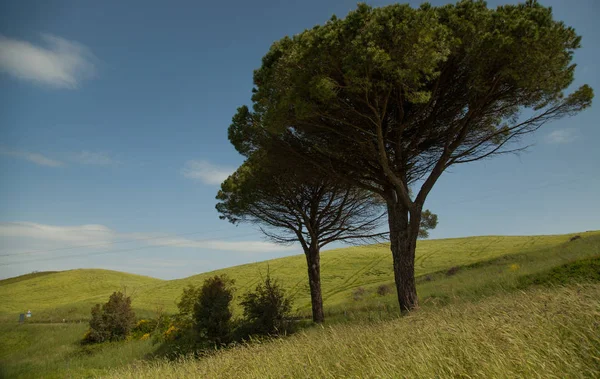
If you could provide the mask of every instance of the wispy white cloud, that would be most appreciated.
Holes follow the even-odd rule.
[[[139,232],[123,233],[99,224],[77,225],[53,225],[30,222],[0,222],[0,279],[21,274],[35,270],[60,270],[76,268],[104,268],[163,277],[184,277],[211,269],[254,261],[263,257],[272,257],[274,253],[293,252],[294,248],[289,246],[281,246],[263,241],[249,240],[231,241],[227,237],[190,239],[156,233]],[[228,259],[224,260],[214,251],[226,251]]]
[[[554,144],[564,144],[574,142],[577,138],[577,134],[575,129],[558,129],[546,135],[545,139],[547,143]]]
[[[0,154],[5,155],[11,156],[27,160],[31,162],[42,166],[55,167],[59,167],[64,166],[64,163],[61,161],[49,158],[39,153],[34,153],[25,151],[4,149],[5,148],[0,148]]]
[[[28,239],[42,240],[49,242],[59,242],[71,245],[110,243],[115,238],[116,234],[113,230],[103,225],[94,224],[71,226],[63,226],[51,225],[29,222],[5,222],[0,224],[0,238],[24,238],[26,244]]]
[[[227,251],[245,253],[267,253],[291,250],[296,249],[291,246],[284,246],[262,241],[228,241],[216,239],[196,240],[181,238],[166,238],[164,239],[158,239],[149,241],[149,244],[156,246],[169,246],[187,248],[193,248],[213,250]]]
[[[18,78],[44,84],[58,88],[66,88],[73,89],[78,87],[83,80],[94,75],[95,71],[94,63],[95,58],[89,49],[82,44],[59,37],[47,34],[41,34],[46,46],[39,46],[26,41],[8,38],[0,34],[0,70]]]
[[[0,245],[7,245],[8,241],[14,250],[22,251],[32,248],[32,244],[39,246],[40,242],[54,245],[58,242],[71,246],[83,246],[96,247],[103,244],[110,244],[117,241],[130,243],[127,245],[111,246],[110,250],[132,249],[131,243],[135,244],[133,248],[148,246],[179,248],[189,248],[247,253],[269,253],[289,250],[294,248],[289,246],[283,246],[263,241],[232,241],[214,238],[191,239],[171,236],[157,233],[120,233],[104,225],[96,224],[68,226],[49,225],[31,222],[5,222],[0,224]]]
[[[53,167],[59,167],[64,166],[68,163],[71,163],[83,165],[88,165],[105,166],[118,164],[120,162],[114,158],[112,154],[105,152],[101,152],[83,151],[75,153],[70,153],[56,154],[63,159],[61,160],[48,157],[40,153],[31,152],[22,150],[16,150],[0,147],[0,154],[27,160],[33,163],[44,166]]]
[[[81,151],[82,152],[75,153],[70,156],[70,159],[74,162],[81,164],[88,165],[111,165],[119,163],[113,158],[111,154],[105,152],[101,152]]]
[[[234,172],[234,169],[230,167],[218,166],[203,160],[189,160],[181,171],[183,176],[190,179],[202,181],[203,183],[211,185],[216,185],[220,184]]]

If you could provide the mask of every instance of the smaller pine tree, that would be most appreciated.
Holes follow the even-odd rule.
[[[288,330],[288,320],[292,305],[290,299],[286,297],[285,292],[277,282],[271,278],[268,272],[263,283],[259,283],[253,292],[245,294],[241,302],[244,312],[245,319],[249,324],[249,328],[252,334],[273,335],[280,334]]]
[[[122,340],[128,336],[135,324],[135,314],[131,307],[131,298],[126,296],[120,292],[114,292],[110,297],[107,303],[103,305],[97,304],[91,309],[90,329],[84,338],[84,342],[100,342]]]
[[[210,342],[219,345],[224,344],[229,342],[231,336],[232,324],[232,313],[230,308],[230,304],[233,298],[233,280],[229,279],[226,275],[222,275],[206,279],[203,285],[200,289],[198,297],[193,309],[193,317],[197,331]]]

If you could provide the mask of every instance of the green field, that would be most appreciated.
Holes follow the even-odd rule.
[[[278,279],[293,297],[299,313],[308,314],[310,307],[310,301],[305,259],[302,254],[258,263],[243,265],[175,280],[163,280],[142,276],[106,270],[73,270],[40,275],[31,275],[0,281],[0,320],[18,320],[18,314],[31,309],[34,315],[33,321],[68,321],[88,319],[91,307],[95,304],[106,300],[113,291],[125,289],[132,296],[134,309],[141,316],[150,316],[159,306],[168,312],[176,312],[175,301],[187,284],[199,285],[210,275],[225,273],[236,281],[237,294],[241,294],[253,288],[269,268],[272,276]],[[416,276],[422,276],[457,266],[463,266],[507,255],[530,253],[562,245],[576,234],[542,236],[491,236],[419,241],[416,254]],[[344,308],[353,298],[352,292],[358,287],[370,288],[393,281],[391,257],[387,244],[333,249],[322,253],[322,290],[326,310]],[[600,232],[578,233],[583,237],[600,235]],[[550,265],[571,258],[558,256]],[[524,264],[523,269],[533,269]]]
[[[293,377],[365,377],[394,376],[399,372],[408,377],[460,376],[468,371],[476,377],[589,377],[600,369],[600,345],[598,329],[600,315],[600,232],[577,233],[583,238],[570,242],[570,235],[514,237],[476,237],[419,242],[417,254],[417,285],[421,308],[407,317],[398,318],[395,294],[377,295],[377,286],[392,284],[391,259],[386,246],[351,247],[323,253],[323,286],[326,314],[325,331],[319,327],[306,329],[297,336],[256,346],[240,347],[200,361],[188,360],[176,364],[143,359],[159,347],[147,341],[130,341],[83,349],[78,343],[87,327],[85,322],[68,322],[80,318],[88,318],[91,304],[106,301],[111,292],[125,287],[133,296],[137,314],[152,316],[154,308],[161,305],[171,312],[175,310],[175,300],[187,283],[200,284],[209,274],[226,273],[237,281],[238,295],[252,287],[269,268],[272,276],[277,277],[294,296],[300,315],[308,316],[308,293],[303,255],[235,267],[178,280],[165,281],[141,276],[102,270],[76,270],[46,274],[42,273],[0,281],[1,314],[4,321],[0,323],[0,377],[91,377],[108,374],[117,377],[236,377],[242,371],[248,377],[281,377],[287,374]],[[18,313],[31,308],[36,322],[52,319],[54,323],[16,323]],[[405,343],[415,345],[410,350],[402,349]]]

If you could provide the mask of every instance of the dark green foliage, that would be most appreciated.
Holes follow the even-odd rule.
[[[192,317],[194,309],[194,305],[198,299],[201,291],[201,287],[195,287],[190,284],[185,288],[184,287],[183,292],[177,305],[179,311],[179,315],[185,317]]]
[[[600,256],[593,258],[571,262],[544,272],[534,274],[519,278],[519,287],[522,288],[532,285],[561,285],[573,283],[590,281],[595,282],[600,282]]]
[[[429,238],[429,230],[435,229],[438,223],[438,218],[437,214],[432,213],[429,209],[422,212],[421,221],[420,227],[418,235],[419,238]]]
[[[268,274],[263,282],[258,284],[254,291],[244,295],[240,304],[244,309],[243,313],[245,318],[244,322],[250,334],[273,335],[285,334],[289,331],[290,323],[289,317],[291,311],[292,303],[281,286]]]
[[[139,320],[131,332],[134,338],[139,338],[146,334],[151,334],[158,330],[158,319],[143,319]]]
[[[321,175],[313,169],[304,165],[287,166],[279,161],[271,161],[270,157],[261,151],[256,151],[228,178],[223,182],[217,196],[218,202],[216,207],[221,219],[226,219],[233,223],[246,222],[258,224],[265,235],[274,242],[282,244],[299,243],[302,247],[307,259],[314,322],[323,322],[324,318],[320,279],[320,249],[328,244],[337,241],[351,243],[384,240],[388,234],[380,229],[385,219],[385,209],[382,202],[368,191],[336,182],[329,177]]]
[[[82,342],[87,343],[96,343],[103,342],[109,340],[109,334],[104,322],[102,315],[102,307],[100,304],[96,304],[91,310],[91,318],[89,322],[90,328],[84,337]]]
[[[189,285],[185,288],[177,304],[179,312],[171,317],[163,317],[158,320],[158,331],[152,341],[161,344],[156,355],[172,359],[189,354],[196,355],[207,349],[211,350],[217,347],[222,347],[231,342],[233,336],[232,332],[234,324],[230,307],[233,296],[233,282],[225,275],[211,277],[205,280],[202,286],[198,287]]]
[[[210,342],[218,345],[229,342],[232,325],[232,313],[230,308],[230,304],[233,298],[233,281],[225,275],[221,275],[206,279],[202,287],[200,288],[197,300],[194,304],[193,311],[193,319],[195,324],[195,328],[199,335]]]
[[[103,305],[97,304],[91,309],[90,329],[84,338],[84,342],[95,343],[108,341],[123,340],[129,335],[135,323],[135,314],[131,307],[131,298],[126,296],[120,292],[114,292],[110,297],[107,303]]]
[[[275,161],[311,163],[314,169],[338,180],[377,193],[387,202],[393,262],[404,262],[394,266],[400,307],[404,312],[418,305],[414,277],[414,253],[426,199],[440,177],[449,167],[523,149],[511,144],[549,122],[578,113],[591,105],[594,91],[586,84],[565,94],[574,80],[573,54],[580,46],[581,38],[574,29],[553,18],[552,9],[533,0],[490,9],[484,1],[465,0],[436,8],[426,3],[417,8],[399,4],[376,8],[361,4],[344,18],[333,17],[326,23],[275,42],[263,58],[261,67],[254,72],[253,108],[240,107],[229,129],[230,140],[241,154],[249,156],[257,151],[275,146],[282,152]],[[411,186],[416,189],[414,198],[408,193]]]

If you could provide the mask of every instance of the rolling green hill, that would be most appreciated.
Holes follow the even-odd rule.
[[[86,317],[84,311],[89,313],[91,306],[98,302],[105,302],[114,290],[125,289],[130,292],[160,284],[162,280],[154,278],[109,270],[93,269],[79,269],[66,271],[30,274],[0,281],[0,318],[5,319],[9,318],[16,320],[19,314],[31,309],[34,316],[49,321],[72,317]]]
[[[88,317],[91,304],[105,300],[111,292],[125,286],[133,296],[138,317],[152,316],[152,307],[162,304],[175,311],[174,301],[187,283],[198,284],[212,272],[178,280],[167,281],[104,270],[76,270],[54,273],[39,273],[0,281],[0,308],[7,322],[0,322],[0,377],[120,377],[240,377],[241,372],[247,377],[324,376],[326,371],[332,377],[393,377],[400,371],[411,377],[455,377],[468,372],[480,377],[589,377],[600,369],[597,358],[600,344],[597,331],[590,326],[600,323],[597,307],[600,291],[600,232],[578,233],[582,238],[570,241],[573,235],[518,237],[478,237],[419,242],[416,280],[421,307],[405,317],[398,317],[396,293],[378,294],[378,286],[385,285],[392,289],[391,263],[386,246],[370,246],[333,250],[323,254],[323,266],[326,318],[326,326],[308,328],[292,337],[228,350],[199,361],[186,359],[171,363],[149,358],[160,348],[149,340],[134,340],[82,347],[79,343],[88,323],[17,323],[15,313],[9,310],[22,308],[25,302],[33,305],[34,321],[59,320],[63,317]],[[295,295],[301,314],[308,315],[308,291],[305,285],[303,256],[297,256],[219,270],[237,279],[238,294],[251,287],[265,271],[268,263],[272,274],[283,282]]]
[[[310,302],[304,255],[299,255],[238,266],[175,280],[163,280],[142,276],[106,270],[84,269],[50,273],[39,273],[0,281],[0,320],[16,320],[19,313],[31,308],[35,318],[31,321],[71,320],[87,318],[92,304],[104,302],[113,291],[125,288],[133,298],[133,306],[139,316],[151,314],[158,306],[169,312],[176,311],[175,301],[187,284],[200,285],[207,276],[225,273],[236,281],[237,295],[242,294],[253,287],[268,270],[294,296],[294,303],[300,313],[308,313]],[[569,239],[576,234],[541,236],[490,236],[418,241],[416,257],[416,274],[422,278],[433,275],[454,266],[467,268],[478,263],[491,262],[504,256],[527,257],[519,266],[521,272],[533,272],[574,259],[586,258],[599,253],[596,248],[573,251],[569,249]],[[387,244],[380,244],[331,250],[322,253],[322,287],[326,311],[361,305],[352,295],[356,288],[363,286],[367,291],[379,285],[393,283],[391,255]],[[579,233],[584,241],[599,241],[600,231]],[[419,291],[420,297],[435,296],[435,288],[429,288],[425,281]],[[527,259],[537,255],[536,265],[527,266]]]

